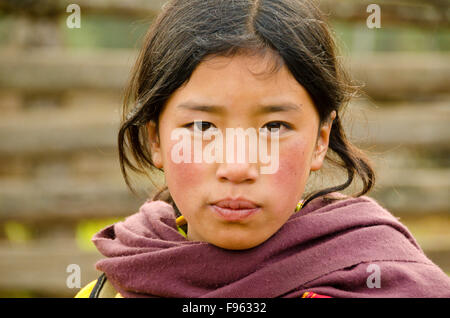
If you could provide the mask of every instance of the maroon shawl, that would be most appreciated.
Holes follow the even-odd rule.
[[[232,297],[240,298],[255,297],[300,297],[304,292],[309,291],[334,297],[450,297],[450,278],[426,257],[406,227],[371,198],[361,197],[329,201],[319,198],[312,201],[298,213],[292,215],[277,233],[260,245],[251,249],[239,251],[226,250],[204,242],[187,241],[177,230],[173,207],[162,201],[147,201],[137,213],[120,222],[106,228],[95,235],[92,241],[105,257],[96,264],[97,269],[104,272],[117,291],[124,297]],[[380,278],[378,287],[370,284],[373,267],[374,263],[379,269]]]

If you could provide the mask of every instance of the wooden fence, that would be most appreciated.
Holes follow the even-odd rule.
[[[98,277],[93,264],[101,257],[96,251],[84,248],[75,238],[81,221],[127,216],[135,212],[146,197],[136,198],[128,192],[119,170],[116,143],[122,92],[137,52],[133,49],[67,49],[57,40],[47,40],[50,33],[60,39],[58,21],[66,16],[67,1],[42,1],[37,5],[22,6],[15,1],[2,1],[0,5],[0,15],[18,17],[11,34],[26,34],[12,38],[0,48],[0,217],[0,295],[22,295],[25,290],[32,296],[71,297],[77,290],[66,287],[67,265],[76,263],[81,269],[81,285]],[[378,186],[371,195],[403,221],[408,226],[431,259],[450,274],[450,171],[449,167],[450,137],[449,119],[450,115],[450,55],[446,52],[374,52],[349,56],[346,63],[354,77],[364,83],[367,97],[355,100],[347,109],[346,127],[353,140],[369,151],[378,171]],[[443,9],[447,1],[432,0],[405,3],[381,1],[383,25],[419,25],[427,30],[446,29],[449,25]],[[108,1],[77,1],[83,14],[124,15],[138,19],[154,17],[165,1]],[[358,24],[365,23],[367,1],[321,1],[322,6],[332,20]],[[43,26],[47,35],[38,40],[26,32],[33,32],[33,23]],[[16,226],[26,237],[15,239],[9,232]],[[150,185],[141,192],[153,191]]]

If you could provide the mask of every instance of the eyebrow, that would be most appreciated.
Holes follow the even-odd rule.
[[[280,103],[280,105],[267,105],[259,106],[255,114],[264,114],[278,112],[301,111],[301,107],[299,105],[292,103]],[[187,103],[178,104],[177,108],[192,110],[217,114],[222,114],[226,112],[225,107],[221,106],[211,105],[205,105],[194,103],[187,102]]]

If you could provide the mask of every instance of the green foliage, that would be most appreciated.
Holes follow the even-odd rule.
[[[3,228],[5,235],[8,240],[9,241],[13,243],[23,243],[28,241],[32,239],[32,233],[30,229],[24,224],[14,221],[8,221],[3,224]]]
[[[381,52],[390,51],[416,52],[439,51],[446,51],[450,50],[450,34],[448,28],[441,28],[431,29],[400,25],[384,25],[379,29],[370,29],[363,23],[333,22],[332,25],[338,40],[338,44],[347,52],[372,50]]]
[[[67,16],[60,16],[60,26],[66,46],[72,48],[93,48],[97,47],[108,48],[135,48],[145,34],[151,22],[152,21],[137,21],[128,17],[120,17],[101,15],[82,15],[81,20],[81,28],[77,29],[73,29],[67,28],[66,23]]]
[[[94,234],[110,225],[118,222],[123,220],[120,218],[107,218],[109,219],[85,220],[81,221],[77,223],[76,230],[76,241],[78,246],[81,250],[88,251],[95,251],[96,249],[91,240]]]

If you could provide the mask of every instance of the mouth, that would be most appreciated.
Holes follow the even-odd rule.
[[[227,198],[215,202],[209,205],[213,212],[222,219],[228,221],[233,222],[242,221],[248,218],[261,210],[261,206],[249,200],[242,198],[233,199]]]

